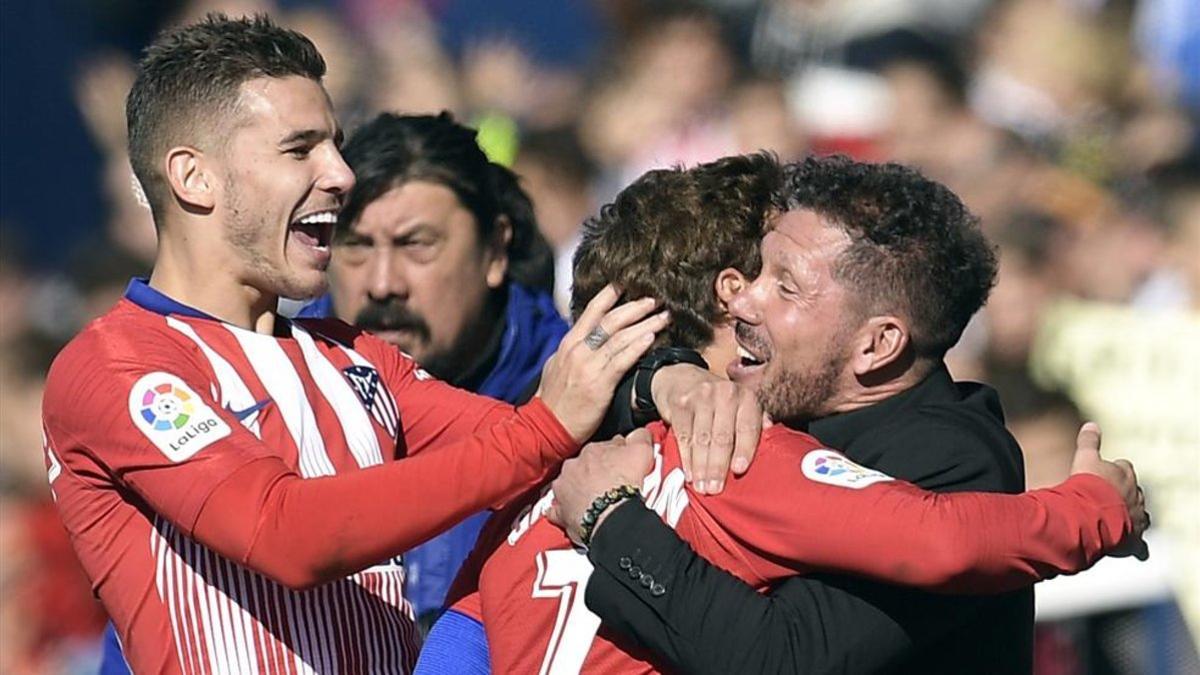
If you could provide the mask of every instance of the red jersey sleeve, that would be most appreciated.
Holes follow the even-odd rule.
[[[172,348],[171,340],[140,340],[136,346],[120,344],[121,335],[106,335],[104,340],[87,331],[65,349],[55,361],[48,375],[43,405],[46,434],[58,454],[64,471],[72,471],[85,480],[116,483],[139,495],[150,508],[190,534],[204,502],[218,485],[247,464],[272,457],[261,442],[215,401],[207,383],[214,379],[184,350]]]
[[[764,435],[755,466],[743,477],[728,482],[724,493],[714,497],[690,494],[695,507],[681,527],[695,528],[717,543],[720,554],[735,558],[763,584],[790,573],[819,569],[862,575],[890,582],[948,592],[998,592],[1026,586],[1057,574],[1078,572],[1089,567],[1128,533],[1131,525],[1122,499],[1102,478],[1088,475],[1077,476],[1054,488],[1013,495],[982,493],[935,494],[858,465],[834,451],[820,447],[814,438],[775,426]]]

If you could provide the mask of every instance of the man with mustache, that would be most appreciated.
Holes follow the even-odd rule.
[[[729,302],[740,357],[727,369],[732,380],[755,389],[764,410],[780,423],[805,430],[852,461],[884,475],[944,493],[976,490],[1016,493],[1024,488],[1020,450],[1005,429],[996,393],[985,385],[953,382],[941,359],[985,300],[995,277],[995,258],[974,217],[950,190],[903,166],[867,164],[836,158],[811,158],[786,167],[762,244],[762,273]],[[590,532],[588,560],[593,567],[584,599],[614,639],[647,650],[659,666],[688,673],[799,672],[1028,673],[1032,666],[1033,588],[988,596],[947,597],[865,580],[827,576],[788,579],[766,595],[700,557],[656,513],[632,498],[595,508],[597,498],[619,486],[640,484],[651,448],[637,452],[587,452],[567,464],[553,484],[557,508],[550,512],[576,542]],[[1073,470],[1102,472],[1097,430],[1085,427]],[[993,532],[989,527],[947,544],[962,551],[985,542]],[[831,514],[827,526],[845,530],[872,512]],[[806,466],[804,478],[837,486],[837,477]],[[883,561],[898,551],[881,548],[873,553]],[[1125,494],[1136,510],[1141,490]],[[1149,520],[1136,513],[1139,528]],[[857,489],[843,481],[840,490]]]
[[[357,178],[335,227],[330,274],[331,306],[315,307],[371,332],[408,353],[431,374],[455,386],[512,403],[527,400],[543,365],[568,329],[553,305],[552,253],[537,229],[531,204],[511,170],[489,161],[477,144],[474,130],[457,123],[447,112],[439,115],[394,115],[385,112],[352,133],[342,153]],[[473,515],[452,529],[405,554],[407,597],[425,627],[439,614],[447,588],[473,545],[487,512]]]

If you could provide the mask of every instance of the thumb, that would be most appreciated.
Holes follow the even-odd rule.
[[[1072,464],[1073,472],[1079,468],[1081,464],[1094,464],[1102,461],[1100,453],[1101,443],[1101,429],[1095,422],[1086,422],[1080,429],[1077,436],[1076,449]]]
[[[645,427],[634,430],[626,438],[626,444],[636,444],[653,445],[653,439],[651,434]]]
[[[611,451],[615,453],[620,453],[620,465],[634,471],[639,478],[650,472],[653,468],[653,449],[652,440],[648,433],[633,432],[624,444]]]

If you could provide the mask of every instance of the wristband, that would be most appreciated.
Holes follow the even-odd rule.
[[[639,488],[631,485],[622,485],[611,489],[596,498],[591,504],[581,519],[581,544],[586,548],[590,543],[593,531],[601,514],[611,506],[628,499],[635,498],[640,498],[641,493]]]
[[[640,359],[635,369],[633,419],[640,426],[660,418],[653,400],[651,386],[654,375],[660,368],[681,363],[688,363],[704,369],[708,369],[708,364],[698,352],[692,349],[675,347],[658,347]]]

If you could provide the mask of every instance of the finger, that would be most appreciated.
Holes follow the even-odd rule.
[[[717,480],[714,474],[713,459],[711,448],[711,440],[714,410],[711,397],[701,394],[697,399],[693,412],[692,423],[693,465],[695,475],[693,487],[703,494],[711,492],[716,486]]]
[[[646,353],[654,342],[657,332],[667,325],[669,318],[663,312],[637,325],[629,327],[615,335],[596,353],[602,357],[603,370],[599,375],[606,387],[615,386],[616,382],[637,363],[640,358]]]
[[[618,330],[611,331],[609,339],[596,351],[609,359],[616,358],[618,354],[631,347],[635,348],[649,336],[650,341],[660,331],[670,323],[669,311],[664,310]]]
[[[639,444],[653,446],[653,437],[647,429],[643,427],[632,431],[626,438],[626,442],[629,444]]]
[[[561,527],[563,523],[559,510],[557,501],[553,499],[546,513],[546,517],[551,523]]]
[[[628,468],[630,473],[624,477],[636,485],[640,486],[645,475],[653,469],[653,450],[651,445],[647,443],[628,443],[612,450],[618,455],[615,459],[619,466]]]
[[[1113,462],[1117,467],[1121,469],[1126,482],[1126,489],[1131,485],[1138,488],[1137,479],[1136,472],[1131,462],[1125,459],[1118,459]]]
[[[693,411],[690,406],[679,406],[680,409],[673,413],[676,417],[672,429],[676,439],[680,455],[682,468],[684,469],[685,480],[694,484],[695,474],[692,440],[692,423]]]
[[[576,323],[568,334],[575,342],[582,342],[585,336],[598,326],[611,337],[621,330],[635,324],[654,311],[658,304],[654,298],[646,297],[635,301],[624,303],[603,313],[597,317],[591,317],[585,322],[583,316]]]
[[[735,424],[735,442],[731,466],[734,473],[738,475],[745,473],[753,459],[763,428],[763,423],[766,418],[765,414],[760,413],[757,401],[752,392],[743,389],[741,402],[738,407]]]
[[[728,401],[730,395],[718,396],[712,415],[711,440],[707,455],[708,457],[706,465],[709,472],[709,486],[711,494],[719,494],[723,489],[733,457],[736,422],[738,414],[738,397],[736,388],[729,390],[734,395],[732,401]],[[734,385],[724,385],[730,388]]]
[[[1076,457],[1082,454],[1089,455],[1094,454],[1096,459],[1100,459],[1101,437],[1100,427],[1095,422],[1087,422],[1081,426],[1077,436],[1076,451]]]
[[[611,336],[626,328],[630,327],[647,318],[658,306],[658,301],[650,297],[646,297],[635,301],[625,303],[609,311],[600,318],[598,325]]]
[[[602,317],[613,307],[621,295],[614,285],[610,284],[604,287],[588,303],[573,326],[564,336],[560,344],[568,346],[581,341],[599,322]]]

